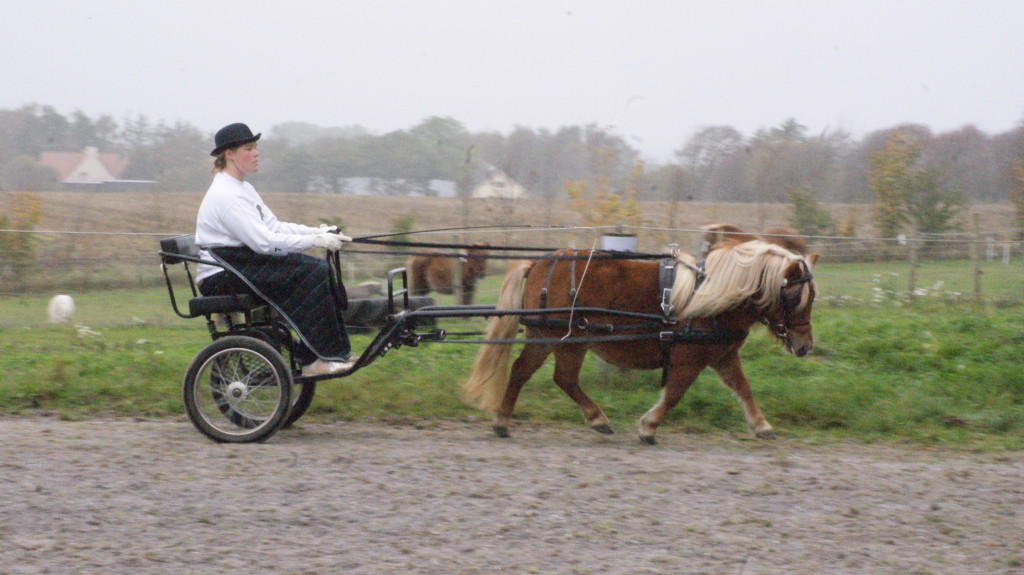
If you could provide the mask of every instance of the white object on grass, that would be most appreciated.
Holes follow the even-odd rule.
[[[50,323],[68,323],[75,311],[75,305],[73,300],[70,295],[61,294],[53,297],[48,303],[47,311]]]

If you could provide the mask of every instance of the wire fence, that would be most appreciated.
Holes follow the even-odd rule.
[[[47,324],[47,303],[56,294],[71,294],[76,304],[75,321],[89,326],[180,325],[184,322],[171,311],[158,256],[159,240],[181,232],[138,233],[0,230],[0,289],[0,331]],[[951,305],[1017,305],[1024,300],[1024,244],[1008,239],[1018,235],[1016,230],[979,231],[892,238],[807,237],[811,251],[821,254],[815,275],[820,300],[830,305],[904,305],[917,300],[939,301]],[[465,244],[479,241],[494,246],[600,248],[602,234],[613,232],[636,235],[639,252],[668,253],[672,242],[685,252],[700,254],[702,230],[643,227],[594,228],[590,227],[511,227],[437,231],[412,235],[405,238],[434,243]],[[423,249],[355,244],[349,244],[342,258],[346,285],[368,284],[368,293],[379,292],[389,270],[403,266],[409,254]],[[537,254],[491,250],[487,278],[477,291],[477,302],[493,302],[510,259],[528,258]]]

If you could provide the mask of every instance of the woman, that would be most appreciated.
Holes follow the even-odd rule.
[[[349,238],[339,233],[337,228],[322,225],[318,228],[279,221],[245,177],[258,171],[259,155],[257,143],[262,134],[254,135],[246,124],[236,123],[224,127],[215,134],[213,181],[198,211],[195,239],[202,258],[215,260],[225,267],[198,264],[196,278],[200,292],[205,296],[224,295],[253,292],[276,308],[299,334],[300,343],[293,352],[304,376],[326,375],[349,370],[354,364],[342,317],[344,302],[337,301],[336,290],[331,289],[329,269],[325,260],[300,253],[316,246],[337,252]]]

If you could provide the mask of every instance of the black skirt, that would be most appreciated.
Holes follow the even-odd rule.
[[[343,314],[346,304],[343,290],[331,288],[333,281],[327,261],[304,254],[294,253],[282,257],[258,254],[246,247],[222,247],[208,250],[213,258],[224,266],[225,270],[241,278],[250,289],[276,309],[296,332],[301,340],[318,358],[331,361],[347,361],[351,354],[351,346],[344,323]]]

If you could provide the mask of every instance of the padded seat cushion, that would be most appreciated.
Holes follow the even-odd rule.
[[[249,294],[239,294],[237,295],[215,296],[200,297],[189,300],[189,309],[190,315],[195,316],[204,315],[214,313],[227,313],[244,312],[249,311],[258,306],[259,302]]]

